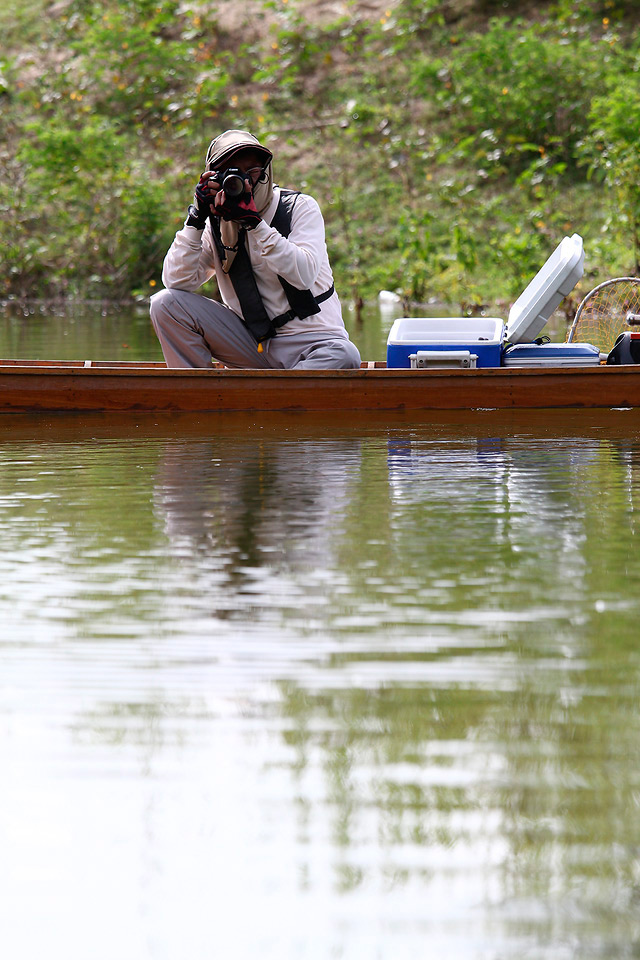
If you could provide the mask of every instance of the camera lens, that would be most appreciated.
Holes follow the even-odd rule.
[[[228,171],[224,177],[222,186],[225,193],[229,198],[237,199],[243,195],[245,191],[245,185],[244,178],[239,171]]]

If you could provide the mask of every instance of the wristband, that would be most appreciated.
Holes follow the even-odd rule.
[[[203,217],[199,209],[192,203],[188,208],[188,216],[184,226],[192,226],[198,229],[203,230],[206,224],[206,215]]]

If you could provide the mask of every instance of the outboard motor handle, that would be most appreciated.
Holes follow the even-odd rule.
[[[607,365],[622,364],[640,364],[640,332],[635,332],[627,331],[620,334],[607,358]]]

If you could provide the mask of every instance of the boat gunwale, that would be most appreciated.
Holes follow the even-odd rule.
[[[465,378],[508,378],[589,375],[634,375],[640,373],[640,365],[607,365],[514,367],[452,368],[389,368],[384,361],[362,364],[360,368],[342,369],[287,369],[227,368],[220,364],[209,368],[168,368],[164,362],[149,361],[11,360],[0,359],[0,375],[69,375],[86,377],[121,376],[170,378],[241,379],[379,379],[398,378],[402,379]]]

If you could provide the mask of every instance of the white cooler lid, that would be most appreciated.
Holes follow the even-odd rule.
[[[539,336],[547,321],[557,306],[573,289],[583,274],[584,262],[583,239],[577,234],[564,238],[553,253],[512,306],[509,315],[506,330],[506,339],[511,343],[530,342]]]

